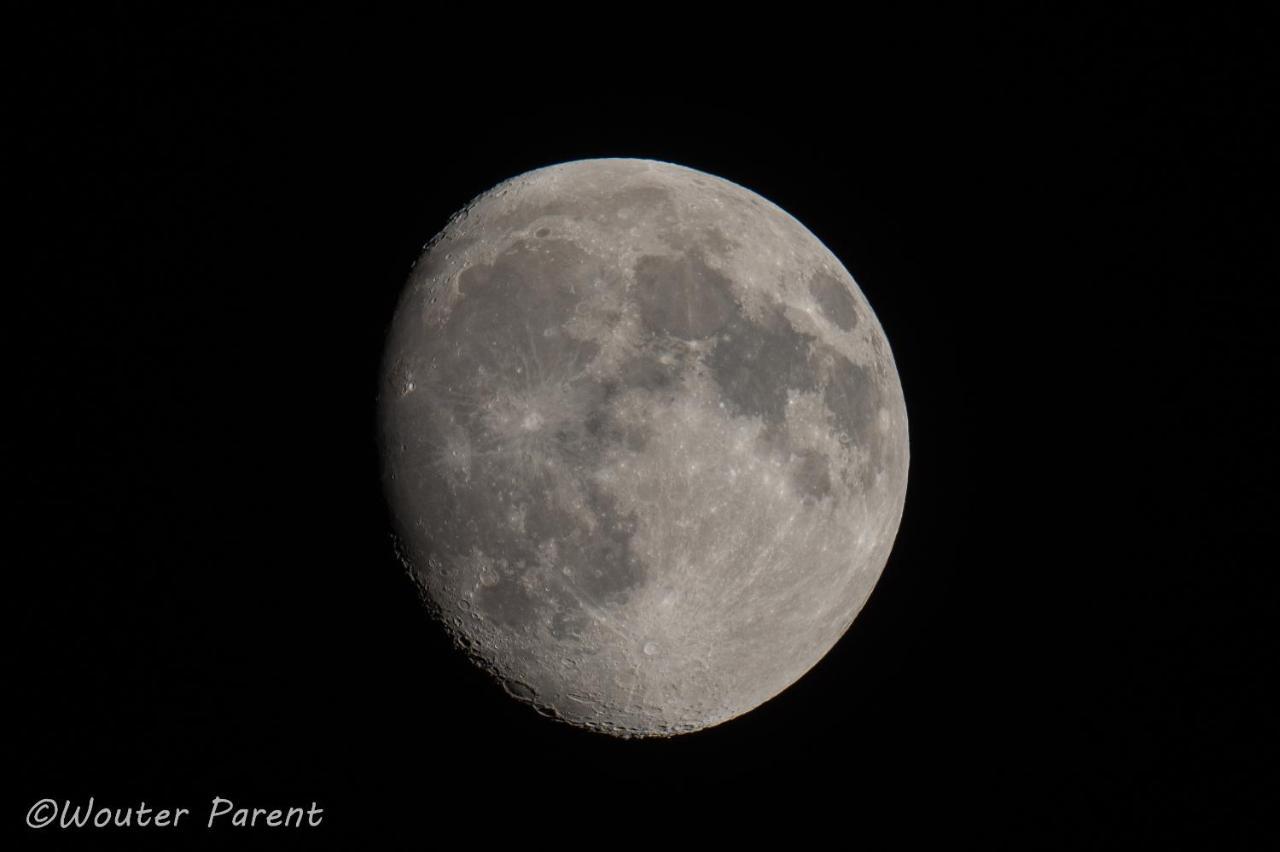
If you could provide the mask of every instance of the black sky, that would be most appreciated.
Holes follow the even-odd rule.
[[[830,822],[852,841],[912,835],[1109,843],[1174,831],[1220,846],[1247,845],[1263,832],[1275,731],[1261,700],[1273,672],[1275,427],[1275,194],[1263,178],[1277,82],[1261,70],[1266,23],[1221,17],[999,16],[854,25],[806,20],[614,19],[394,20],[300,9],[238,16],[63,15],[16,28],[22,48],[8,73],[6,197],[21,223],[8,232],[12,389],[5,451],[16,677],[7,692],[21,719],[6,819],[15,824],[43,796],[206,803],[213,794],[267,807],[319,800],[331,815],[309,844],[345,843],[371,832],[430,838],[441,820],[498,840],[589,838],[692,822],[713,833]],[[755,190],[799,218],[848,266],[888,333],[906,390],[913,456],[906,514],[890,564],[865,611],[830,655],[786,693],[733,723],[669,742],[619,742],[557,726],[513,703],[454,653],[423,612],[392,554],[378,480],[373,405],[382,337],[411,261],[456,208],[504,178],[553,162],[592,156],[647,156],[707,170]],[[67,836],[27,830],[30,845],[57,848]]]

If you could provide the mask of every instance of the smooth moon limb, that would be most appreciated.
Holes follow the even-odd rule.
[[[798,221],[761,196],[724,179],[669,163],[628,158],[572,161],[519,175],[474,199],[425,247],[403,291],[388,334],[378,399],[384,485],[400,556],[431,611],[460,647],[515,697],[566,723],[622,737],[668,736],[702,729],[746,713],[781,692],[817,663],[851,626],[886,564],[903,513],[908,469],[907,415],[900,380],[885,334],[862,293],[838,259]]]

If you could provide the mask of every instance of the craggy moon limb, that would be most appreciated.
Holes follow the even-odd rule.
[[[427,246],[405,287],[387,343],[379,403],[385,486],[402,557],[428,604],[458,644],[514,696],[567,723],[620,736],[664,736],[706,728],[749,711],[802,677],[848,629],[884,568],[902,515],[908,470],[907,416],[898,375],[884,332],[850,275],[818,239],[784,211],[748,190],[705,173],[658,161],[606,159],[570,162],[519,175],[474,200]]]

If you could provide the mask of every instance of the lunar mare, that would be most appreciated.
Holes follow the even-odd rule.
[[[888,558],[903,510],[908,468],[907,417],[897,370],[882,328],[849,273],[816,236],[778,207],[743,187],[692,169],[656,161],[607,159],[570,162],[519,175],[473,200],[427,245],[404,290],[388,336],[379,401],[384,481],[402,560],[455,642],[518,698],[567,723],[619,736],[667,736],[712,726],[751,710],[800,678],[835,644],[864,605]]]

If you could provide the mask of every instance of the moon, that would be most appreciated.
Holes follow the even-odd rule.
[[[516,176],[471,201],[425,248],[410,274],[389,329],[377,401],[383,478],[399,555],[430,610],[464,653],[494,676],[512,696],[565,723],[621,737],[669,736],[707,728],[746,713],[781,692],[816,664],[851,626],[886,564],[903,513],[909,458],[906,407],[896,366],[882,327],[847,270],[811,232],[772,202],[727,180],[675,164],[637,159],[594,159],[563,163]]]

